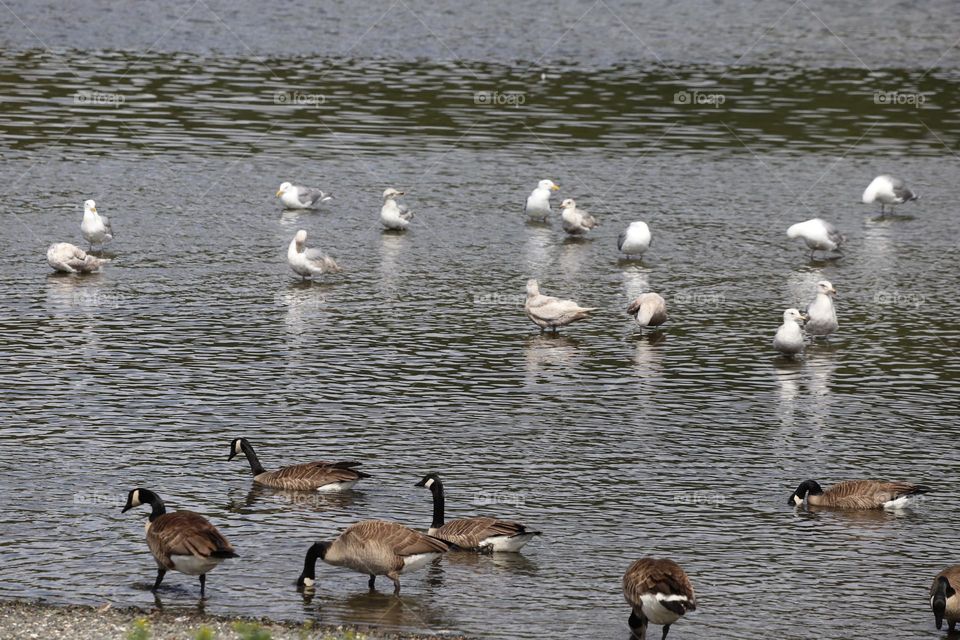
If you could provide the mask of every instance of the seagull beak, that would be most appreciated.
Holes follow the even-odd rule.
[[[275,195],[275,197],[280,197],[283,192],[283,190],[278,190]]]
[[[801,314],[800,317],[802,321],[806,322],[809,318],[810,317],[806,314]]]
[[[405,194],[405,192],[401,191],[400,191],[396,194],[400,196],[406,195]]]
[[[832,288],[830,291],[831,294],[835,296],[837,295],[837,292],[835,288]]]
[[[560,186],[555,184],[550,188],[552,192],[553,191],[558,191],[560,190]]]

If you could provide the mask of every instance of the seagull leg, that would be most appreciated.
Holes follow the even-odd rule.
[[[368,582],[368,587],[371,592],[375,591],[375,581],[376,577],[374,574],[370,574],[370,576]]]
[[[157,576],[152,591],[155,592],[158,590],[161,583],[166,573],[166,569],[162,567],[159,567]]]

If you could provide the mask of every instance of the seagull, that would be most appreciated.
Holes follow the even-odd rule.
[[[893,205],[919,199],[919,195],[908,188],[903,180],[889,175],[880,175],[873,180],[864,191],[861,202],[868,204],[876,202],[881,202],[881,215],[885,215],[885,205]]]
[[[535,278],[527,281],[526,290],[527,296],[524,308],[526,314],[535,324],[541,328],[541,332],[548,328],[555,332],[561,327],[587,317],[589,313],[596,310],[595,308],[583,308],[573,301],[540,294],[538,282]]]
[[[808,334],[817,337],[826,337],[838,329],[838,322],[832,298],[838,293],[829,281],[823,280],[817,283],[818,293],[807,309],[808,320],[805,327]]]
[[[559,186],[549,179],[544,179],[539,182],[537,187],[533,190],[526,200],[525,213],[529,218],[544,221],[552,212],[550,205],[550,198],[551,192],[559,190]]]
[[[797,308],[791,308],[784,311],[783,316],[783,323],[777,331],[773,340],[773,347],[782,353],[790,355],[794,355],[802,352],[804,348],[804,336],[801,328],[803,322],[806,318]]]
[[[663,324],[668,319],[666,303],[662,296],[656,293],[648,292],[640,295],[627,307],[627,314],[635,316],[637,323],[642,329],[646,327],[655,327]]]
[[[81,224],[81,231],[83,236],[89,243],[91,250],[93,246],[101,246],[106,242],[110,242],[113,238],[111,225],[107,216],[102,216],[98,214],[95,201],[91,199],[84,201],[84,212]]]
[[[99,271],[103,264],[109,263],[110,259],[98,258],[88,254],[73,244],[63,242],[50,245],[47,251],[47,260],[51,267],[58,272],[73,273],[88,273]]]
[[[276,194],[288,209],[307,209],[312,207],[316,204],[331,200],[333,196],[318,189],[295,185],[293,185],[289,182],[284,182],[280,186]]]
[[[341,271],[334,259],[326,255],[318,248],[306,248],[307,230],[299,230],[288,247],[287,259],[293,271],[302,276],[304,280],[310,277],[327,273],[335,273]]]
[[[651,243],[651,233],[647,224],[642,221],[634,221],[619,235],[617,244],[618,250],[624,253],[629,259],[635,256],[640,257],[647,251]]]
[[[828,252],[840,249],[847,239],[830,223],[820,218],[815,218],[790,226],[787,231],[787,237],[793,239],[802,238],[810,250],[810,259],[813,260],[815,251],[819,250]]]
[[[409,224],[414,215],[406,205],[396,202],[395,198],[404,195],[404,192],[392,188],[388,188],[383,192],[383,196],[384,203],[381,209],[380,215],[381,221],[387,229],[396,230],[405,230]]]
[[[583,235],[598,225],[597,220],[591,215],[577,207],[576,203],[573,199],[567,198],[561,204],[563,229],[570,235]]]

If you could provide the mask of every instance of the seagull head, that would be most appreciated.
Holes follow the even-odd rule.
[[[529,298],[531,297],[539,295],[539,287],[537,279],[528,279],[526,286],[526,292]]]
[[[84,202],[84,210],[89,211],[95,213],[97,212],[96,208],[96,204],[94,200],[89,199]]]
[[[283,194],[288,190],[292,188],[292,184],[289,182],[283,182],[276,193],[276,197],[280,197]]]
[[[817,282],[818,292],[830,296],[834,296],[838,293],[830,282],[825,280]]]
[[[575,208],[576,206],[574,199],[570,198],[566,198],[568,199],[563,200],[559,207],[562,209]]]
[[[807,318],[797,308],[791,308],[784,311],[783,315],[783,319],[785,323],[792,321],[798,324],[802,325]]]
[[[298,248],[302,248],[306,241],[307,237],[307,231],[302,229],[297,231],[294,240]]]
[[[557,191],[561,188],[551,180],[545,179],[538,182],[538,189],[545,190],[553,191]]]
[[[383,193],[383,199],[385,200],[392,199],[396,197],[403,196],[404,192],[397,190],[393,188],[387,188]]]

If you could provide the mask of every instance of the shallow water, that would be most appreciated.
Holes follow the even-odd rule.
[[[956,210],[950,191],[958,169],[956,7],[947,3],[916,9],[891,3],[864,17],[841,3],[702,8],[699,3],[638,6],[562,2],[555,10],[485,2],[466,19],[457,6],[399,3],[391,8],[332,5],[304,24],[312,8],[289,3],[274,9],[203,2],[145,6],[78,3],[69,23],[54,5],[9,3],[29,29],[0,24],[0,140],[5,266],[0,272],[0,351],[3,357],[0,445],[2,598],[40,597],[55,602],[153,606],[154,567],[141,535],[145,509],[119,514],[130,487],[154,487],[172,508],[198,509],[221,528],[243,557],[210,573],[205,611],[506,638],[628,637],[619,579],[631,561],[645,554],[668,555],[685,566],[698,592],[699,608],[670,632],[680,638],[936,637],[925,591],[936,572],[955,561],[954,456],[957,417]],[[403,579],[403,597],[369,596],[363,576],[321,566],[318,595],[306,602],[293,587],[306,547],[361,518],[383,517],[426,528],[431,512],[429,492],[412,486],[429,470],[443,474],[449,516],[485,514],[517,519],[545,532],[517,557],[456,556]],[[798,513],[785,504],[791,491],[808,476],[826,483],[857,477],[899,478],[934,485],[935,493],[910,513]],[[232,437],[250,437],[267,468],[313,459],[360,459],[373,478],[340,496],[288,495],[253,489],[245,462],[226,462]],[[784,307],[805,304],[823,277],[837,287],[841,332],[797,361],[781,361],[769,348]],[[52,240],[83,243],[77,228],[86,197],[114,222],[113,262],[101,275],[75,278],[50,275],[42,254]],[[558,223],[526,225],[519,213],[524,197],[541,177],[553,178],[603,225],[587,241],[566,241]],[[542,290],[600,308],[595,317],[554,336],[538,335],[521,311],[526,278],[539,277]],[[789,224],[818,215],[835,222],[850,239],[843,259],[812,261],[783,234]],[[310,285],[295,280],[285,262],[285,246],[299,227],[338,259],[345,272]],[[869,178],[885,170],[904,176],[924,196],[884,220],[858,199]],[[623,310],[634,295],[650,287],[666,296],[673,317],[664,332],[640,336]],[[281,212],[273,193],[286,178],[330,189],[337,198],[320,212]],[[418,217],[406,235],[382,234],[376,214],[386,186],[402,188]],[[634,218],[649,222],[655,241],[643,264],[617,261],[616,236]],[[159,596],[167,609],[196,608],[196,579],[170,573]],[[877,90],[924,96],[923,106],[876,104]],[[723,95],[718,106],[676,103],[675,94]],[[495,106],[475,103],[495,90],[523,104]],[[883,17],[894,11],[903,28],[889,35]]]

